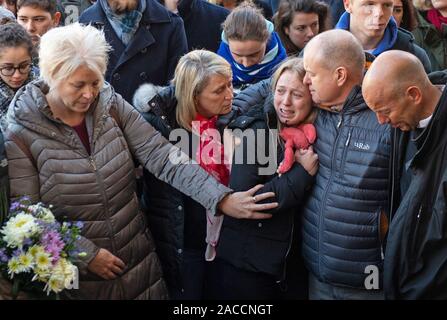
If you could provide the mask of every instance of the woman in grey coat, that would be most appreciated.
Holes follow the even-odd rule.
[[[68,26],[52,29],[42,37],[40,47],[40,64],[42,80],[34,82],[19,90],[11,104],[7,117],[8,122],[6,148],[9,162],[9,171],[12,197],[28,194],[34,200],[53,205],[56,216],[71,221],[83,221],[85,226],[79,244],[88,256],[77,263],[80,273],[80,290],[70,290],[65,293],[70,298],[93,299],[167,299],[167,293],[155,247],[144,217],[139,210],[135,189],[134,158],[153,174],[191,197],[213,212],[221,211],[235,217],[268,218],[269,215],[258,212],[276,206],[276,204],[258,204],[252,199],[256,189],[245,192],[233,193],[197,166],[190,166],[190,159],[181,153],[148,124],[134,108],[104,82],[104,75],[107,65],[107,52],[109,48],[102,32],[90,26],[82,26],[76,23]],[[272,196],[271,192],[254,198],[258,201]]]

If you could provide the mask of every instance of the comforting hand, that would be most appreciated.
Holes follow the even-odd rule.
[[[239,219],[265,219],[269,218],[273,215],[259,212],[276,208],[279,204],[276,202],[261,204],[256,204],[257,201],[261,201],[275,196],[274,192],[268,192],[253,196],[257,191],[263,187],[263,185],[258,185],[247,191],[243,192],[238,192],[228,195],[219,202],[218,208],[227,215]]]
[[[107,280],[111,280],[116,279],[118,275],[122,273],[125,266],[124,262],[122,260],[115,256],[107,250],[101,248],[95,258],[89,263],[88,267],[89,271],[90,271]]]
[[[318,160],[318,156],[313,150],[312,146],[311,146],[306,150],[302,149],[298,150],[295,152],[295,156],[296,162],[297,162],[302,165],[305,170],[311,175],[313,176],[317,173],[319,164]]]

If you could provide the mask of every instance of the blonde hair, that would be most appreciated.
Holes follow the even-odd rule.
[[[178,102],[176,110],[176,120],[180,126],[191,131],[192,129],[192,122],[195,118],[197,114],[196,98],[207,85],[210,77],[214,75],[221,75],[232,79],[232,74],[231,67],[225,59],[210,51],[204,50],[194,50],[181,57],[175,71],[174,78],[171,83],[175,86],[175,95]]]
[[[99,76],[102,85],[104,81],[104,75],[107,69],[108,53],[111,49],[106,40],[103,31],[100,31],[90,25],[84,26],[78,23],[74,23],[67,26],[61,27],[53,28],[43,35],[40,42],[39,55],[39,64],[41,76],[51,89],[58,85],[62,80],[67,79],[79,66],[85,66],[94,72]]]

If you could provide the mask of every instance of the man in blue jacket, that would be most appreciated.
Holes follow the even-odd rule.
[[[431,72],[431,64],[427,54],[424,50],[415,44],[413,35],[409,32],[403,29],[398,28],[396,22],[392,16],[393,8],[393,0],[343,0],[347,12],[343,13],[335,27],[337,29],[342,29],[350,31],[360,42],[364,50],[375,56],[377,56],[386,51],[391,50],[402,50],[416,55],[422,62],[427,73]]]
[[[390,149],[390,128],[379,124],[373,112],[368,108],[363,99],[360,85],[363,78],[365,55],[360,42],[349,32],[342,30],[331,30],[320,34],[312,39],[307,45],[304,51],[304,65],[306,72],[304,83],[308,84],[314,102],[319,108],[315,124],[318,138],[313,148],[319,156],[320,167],[316,177],[316,181],[304,210],[303,233],[303,257],[309,272],[309,299],[383,299],[380,280],[383,261],[381,246],[382,236],[381,225],[384,221],[383,208],[386,208],[388,199],[388,173]],[[369,275],[370,270],[375,270],[375,274]]]
[[[158,85],[167,85],[173,76],[175,68],[180,57],[187,52],[188,48],[182,18],[168,11],[165,7],[155,0],[99,0],[85,11],[78,20],[82,23],[90,23],[98,28],[104,29],[106,39],[113,49],[109,54],[109,61],[105,79],[128,101],[131,102],[134,93],[142,83],[148,82]]]
[[[436,81],[434,75],[428,78],[421,63],[412,55],[399,51],[390,51],[380,56],[374,61],[365,77],[362,90],[369,107],[376,113],[378,121],[383,124],[390,123],[400,135],[409,135],[409,139],[393,139],[393,150],[404,150],[396,153],[397,161],[393,161],[392,170],[401,179],[392,179],[392,190],[400,190],[400,203],[397,210],[390,209],[392,215],[385,255],[384,274],[385,298],[390,299],[447,299],[447,235],[445,231],[447,223],[447,152],[447,92],[446,88],[447,72],[439,72],[437,77],[442,86],[431,83]],[[391,197],[398,197],[397,192],[392,192]]]

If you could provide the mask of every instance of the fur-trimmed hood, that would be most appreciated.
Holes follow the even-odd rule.
[[[158,86],[151,83],[145,83],[140,86],[136,91],[133,97],[132,101],[133,105],[140,113],[149,112],[151,109],[150,105],[150,101],[166,87]]]

